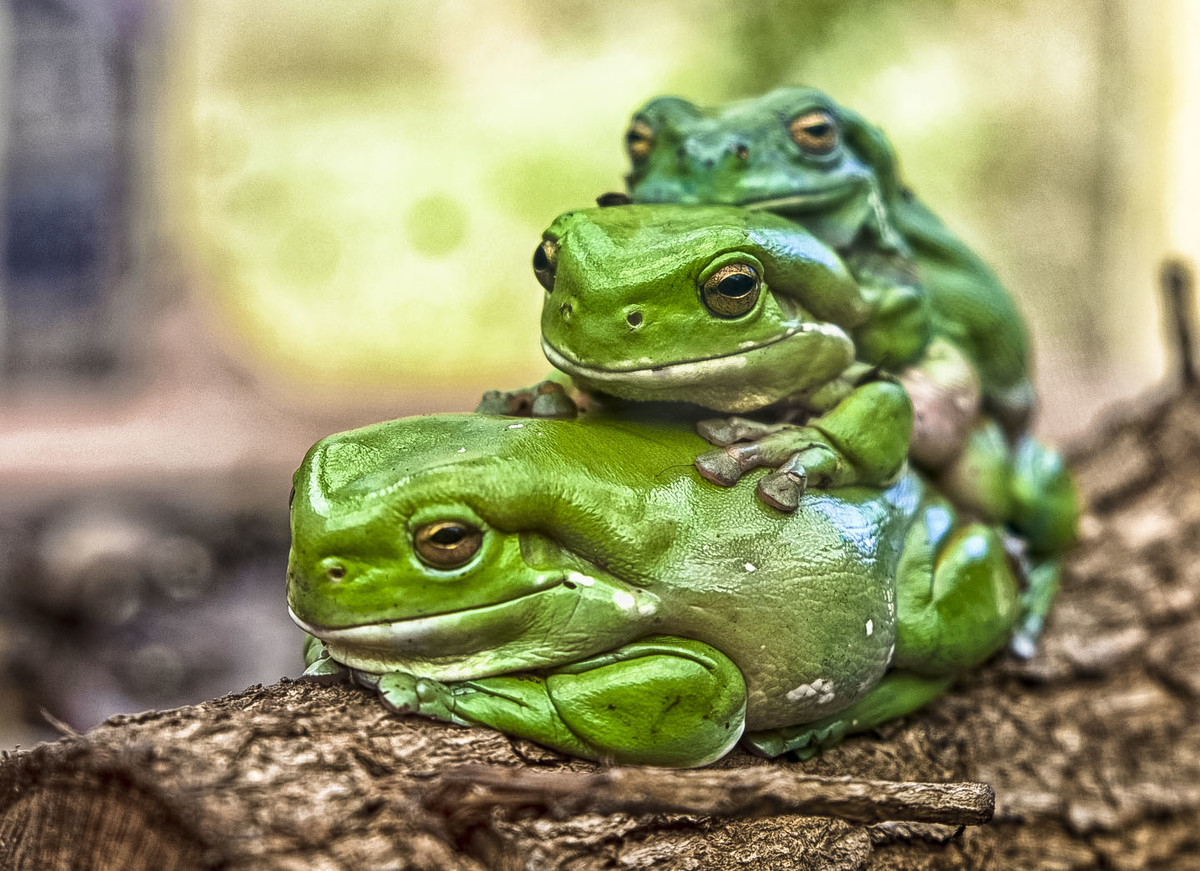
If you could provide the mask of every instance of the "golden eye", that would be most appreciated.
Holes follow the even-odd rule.
[[[639,162],[647,158],[653,149],[655,142],[655,136],[653,128],[643,120],[638,119],[633,121],[625,137],[626,148],[631,161]]]
[[[817,155],[828,155],[840,144],[840,132],[836,118],[830,112],[823,110],[814,110],[798,116],[791,121],[789,128],[793,140],[806,152]]]
[[[705,280],[701,287],[702,300],[711,313],[722,318],[736,318],[745,315],[755,307],[760,295],[761,283],[757,270],[748,264],[740,263],[731,263],[720,268]]]
[[[420,526],[414,532],[414,548],[421,561],[434,568],[443,569],[451,569],[461,567],[471,560],[480,549],[483,537],[482,531],[476,527],[463,521],[439,521]]]
[[[534,271],[537,279],[547,292],[553,291],[559,246],[557,241],[549,239],[544,239],[535,250],[532,261]]]

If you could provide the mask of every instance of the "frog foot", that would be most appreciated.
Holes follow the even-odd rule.
[[[561,384],[547,380],[530,387],[511,391],[488,390],[484,394],[476,409],[476,413],[523,417],[563,419],[571,419],[577,416],[578,408],[575,402],[569,397]]]
[[[379,676],[374,686],[385,706],[397,714],[415,714],[449,722],[462,723],[461,719],[454,715],[454,694],[450,687],[438,681],[401,672],[391,672]]]
[[[340,663],[330,657],[328,650],[320,639],[306,633],[304,637],[303,652],[305,669],[301,676],[301,680],[323,684],[331,684],[339,682],[349,677],[349,670]]]
[[[808,486],[828,486],[834,484],[844,464],[838,453],[809,428],[787,424],[765,424],[737,417],[702,421],[697,424],[697,432],[712,444],[720,445],[721,449],[700,455],[694,462],[698,472],[712,483],[728,487],[735,485],[747,471],[768,466],[774,470],[758,480],[756,493],[763,502],[786,513],[796,510]]]
[[[743,737],[743,743],[756,753],[772,759],[789,752],[799,761],[806,761],[841,742],[847,734],[848,724],[846,720],[840,718],[823,724],[814,724],[810,726],[791,727],[750,734]]]

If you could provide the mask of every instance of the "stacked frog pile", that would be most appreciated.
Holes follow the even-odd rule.
[[[397,711],[492,727],[583,758],[692,767],[719,759],[739,741],[761,754],[809,756],[846,736],[915,710],[1004,647],[1030,656],[1057,587],[1059,557],[1075,535],[1075,490],[1060,458],[1027,434],[1032,404],[1027,337],[1012,301],[992,273],[900,182],[894,155],[883,133],[817,91],[796,88],[712,111],[672,98],[655,99],[636,113],[628,133],[629,195],[605,195],[599,208],[568,212],[553,222],[534,253],[534,273],[544,288],[543,350],[562,374],[531,389],[488,393],[476,414],[409,418],[329,437],[313,447],[296,475],[287,599],[295,621],[312,635],[306,649],[310,675],[351,673]]]

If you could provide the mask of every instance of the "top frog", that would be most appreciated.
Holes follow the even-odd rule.
[[[931,299],[936,332],[950,339],[972,362],[981,378],[985,405],[1011,436],[1020,433],[1028,423],[1033,404],[1027,333],[1012,300],[991,270],[901,183],[895,153],[882,132],[815,89],[781,89],[756,99],[707,110],[675,97],[654,98],[634,114],[625,142],[633,168],[627,178],[631,198],[638,203],[729,204],[773,211],[799,223],[842,255],[857,278],[891,259],[914,262]]]

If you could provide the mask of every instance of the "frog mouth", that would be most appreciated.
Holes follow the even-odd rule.
[[[734,351],[713,356],[644,366],[614,367],[587,366],[557,348],[546,339],[542,338],[542,350],[548,361],[555,367],[575,377],[581,378],[598,385],[609,384],[635,385],[640,384],[660,386],[673,385],[688,385],[733,371],[745,369],[749,364],[748,355],[804,334],[823,333],[833,336],[844,335],[839,327],[823,323],[803,323],[792,326],[779,336],[757,343],[748,343]]]
[[[288,612],[293,622],[303,630],[329,644],[352,649],[383,650],[419,647],[423,642],[444,637],[449,633],[459,633],[463,631],[465,621],[472,623],[504,619],[507,612],[523,607],[529,599],[552,591],[564,585],[562,579],[556,582],[500,602],[420,617],[380,621],[340,627],[326,627],[308,623],[288,605]]]
[[[815,209],[839,202],[851,196],[857,188],[858,184],[848,184],[828,190],[801,192],[779,197],[774,197],[740,203],[745,208],[751,210]]]

